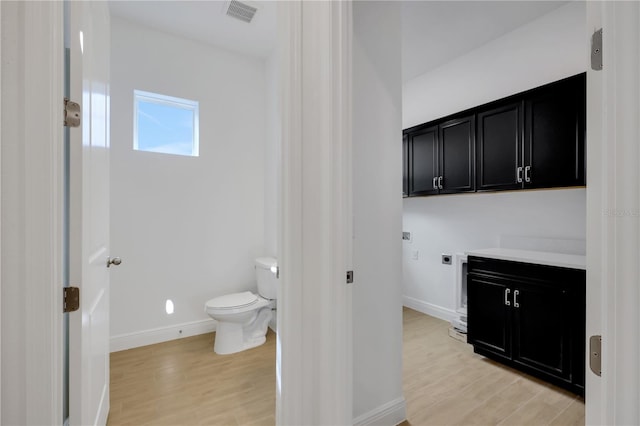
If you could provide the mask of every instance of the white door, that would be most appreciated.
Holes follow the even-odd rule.
[[[106,425],[109,408],[109,271],[107,267],[109,252],[109,32],[110,25],[107,2],[70,1],[69,5],[70,39],[70,98],[82,105],[82,127],[70,129],[69,207],[70,284],[80,288],[80,310],[70,314],[69,343],[69,424],[96,425]]]

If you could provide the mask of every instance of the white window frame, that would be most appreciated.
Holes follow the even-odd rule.
[[[169,96],[135,89],[133,100],[134,119],[133,128],[133,149],[137,151],[148,152],[153,152],[163,154],[167,154],[161,152],[148,150],[139,148],[138,141],[138,105],[139,101],[158,104],[191,111],[193,112],[193,137],[191,154],[169,154],[172,155],[179,155],[189,157],[199,157],[199,102],[187,99]]]

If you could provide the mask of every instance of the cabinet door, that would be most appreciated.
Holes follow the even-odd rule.
[[[479,276],[468,274],[467,288],[468,338],[468,343],[472,344],[476,350],[479,349],[490,352],[505,358],[511,358],[511,321],[509,320],[511,299],[511,289],[505,284],[499,281]]]
[[[408,170],[409,166],[409,158],[408,151],[409,153],[408,142],[408,135],[403,135],[402,150],[403,153],[402,158],[402,185],[403,197],[407,197],[409,193],[409,188],[408,190],[409,182],[408,183],[409,176]]]
[[[475,188],[475,117],[474,115],[448,121],[440,125],[440,175],[442,178],[440,193],[474,192]]]
[[[409,195],[419,195],[438,194],[438,189],[434,185],[434,180],[438,175],[438,126],[434,126],[409,134]]]
[[[570,382],[571,378],[572,348],[572,301],[569,295],[569,290],[563,287],[561,283],[553,283],[554,285],[546,286],[537,284],[515,283],[513,289],[513,301],[512,305],[513,319],[513,361]]]
[[[477,120],[478,125],[477,144],[477,190],[504,190],[521,188],[523,172],[522,166],[523,102],[517,102],[478,113]]]
[[[585,184],[584,158],[585,84],[585,75],[582,74],[532,92],[526,97],[525,114],[525,187],[534,188],[572,186],[580,186]]]

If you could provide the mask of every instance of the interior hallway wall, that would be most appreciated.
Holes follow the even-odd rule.
[[[353,193],[354,234],[353,249],[354,282],[353,287],[353,396],[354,424],[397,424],[406,417],[402,386],[402,337],[401,242],[400,238],[402,214],[401,151],[401,31],[400,4],[392,2],[353,2],[354,26],[353,45]]]
[[[569,189],[453,195],[407,198],[403,204],[403,230],[411,232],[413,241],[403,243],[403,288],[405,305],[444,319],[454,317],[455,301],[455,267],[441,264],[441,253],[453,254],[473,249],[498,247],[500,235],[586,240],[586,189]],[[588,46],[585,36],[586,8],[584,2],[571,2],[483,46],[405,84],[403,88],[403,128],[410,127],[573,75],[586,71]],[[417,250],[419,259],[412,259]]]
[[[120,266],[111,269],[111,326],[112,350],[135,346],[204,332],[213,329],[213,322],[204,311],[204,304],[208,299],[225,294],[255,288],[254,258],[264,255],[265,144],[267,91],[264,60],[249,57],[139,26],[115,17],[112,28],[111,149],[111,231],[112,255],[124,259]],[[192,157],[133,151],[133,89],[200,101],[200,156]],[[164,311],[167,298],[175,303],[175,312],[170,316]]]

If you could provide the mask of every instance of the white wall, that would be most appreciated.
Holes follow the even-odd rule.
[[[586,205],[584,189],[467,194],[405,199],[403,207],[403,230],[411,232],[413,241],[403,243],[403,270],[404,304],[442,318],[450,318],[455,308],[455,270],[453,266],[441,264],[441,254],[463,252],[472,249],[498,246],[500,235],[549,238],[562,238],[584,240],[586,236]],[[439,68],[406,83],[403,88],[403,128],[435,119],[582,72],[586,71],[585,6],[584,2],[572,2]],[[413,260],[412,255],[417,249],[419,259]]]
[[[404,230],[411,232],[412,242],[403,242],[403,276],[405,304],[424,312],[443,318],[453,317],[455,308],[455,266],[441,264],[441,253],[454,254],[474,249],[500,247],[500,236],[518,236],[585,240],[586,227],[586,210],[585,189],[574,189],[468,194],[441,196],[437,198],[413,198],[404,200],[403,219]],[[413,251],[418,251],[418,260],[411,259]]]
[[[266,137],[265,160],[264,195],[264,228],[265,254],[277,258],[278,254],[277,236],[278,210],[280,195],[280,171],[281,139],[279,105],[279,59],[275,52],[266,61],[266,83],[267,87],[266,104]]]
[[[265,61],[244,56],[134,25],[120,19],[113,19],[112,35],[111,218],[112,254],[123,258],[122,264],[111,271],[111,320],[112,350],[203,332],[212,328],[213,323],[204,312],[204,302],[213,297],[255,287],[253,261],[255,257],[264,255],[264,218],[266,87]],[[200,156],[196,158],[132,151],[133,89],[147,91],[200,101]],[[165,299],[172,299],[175,304],[175,314],[165,314]]]
[[[354,2],[353,69],[354,80],[353,97],[353,193],[354,227],[353,261],[355,282],[353,286],[353,335],[354,423],[383,424],[396,424],[405,419],[405,405],[402,390],[402,333],[401,262],[401,145],[398,141],[401,134],[401,110],[400,5],[392,2]]]

